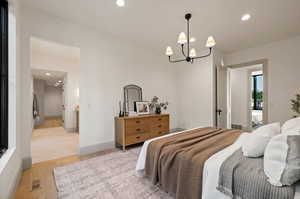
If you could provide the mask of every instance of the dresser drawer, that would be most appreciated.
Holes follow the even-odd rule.
[[[152,123],[163,122],[169,122],[169,116],[157,116],[151,119]]]
[[[164,134],[169,132],[169,122],[159,122],[161,123],[152,124],[151,127],[151,134],[154,135],[160,136],[160,134]]]
[[[149,131],[149,129],[147,127],[143,126],[128,126],[130,127],[126,127],[125,134],[128,135],[137,135],[145,133],[148,133]]]
[[[160,121],[152,122],[150,127],[151,129],[151,133],[154,132],[160,132],[158,131],[168,132],[169,130],[169,121],[167,120],[162,120]]]
[[[126,128],[136,128],[146,126],[148,124],[147,119],[141,118],[139,119],[130,119],[126,120],[125,125]]]
[[[150,134],[150,138],[153,138],[165,135],[166,133],[167,135],[167,131],[161,130],[153,130]]]
[[[131,135],[126,137],[126,145],[136,144],[139,143],[143,142],[151,137],[150,136],[148,133],[142,133],[144,134],[135,135]]]

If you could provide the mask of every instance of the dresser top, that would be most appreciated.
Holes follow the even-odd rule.
[[[125,119],[123,120],[132,119],[147,118],[156,117],[160,117],[169,116],[169,114],[148,114],[144,115],[132,116],[118,117],[115,118],[122,120]]]

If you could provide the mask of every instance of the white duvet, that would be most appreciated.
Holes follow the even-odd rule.
[[[247,133],[241,135],[235,143],[210,157],[205,163],[203,171],[203,178],[202,199],[231,199],[227,196],[226,196],[217,190],[219,175],[219,170],[223,162],[234,152],[241,147],[242,142],[244,141],[247,136]],[[136,167],[136,170],[139,175],[144,175],[145,164],[147,152],[148,145],[154,140],[160,139],[166,137],[177,134],[186,132],[187,131],[183,131],[176,133],[170,134],[156,138],[148,140],[145,142],[140,152]],[[300,181],[296,187],[295,199],[300,199]]]

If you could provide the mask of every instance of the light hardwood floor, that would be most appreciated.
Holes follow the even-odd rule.
[[[55,128],[51,128],[35,129],[33,132],[31,142],[31,149],[32,159],[33,163],[36,163],[50,160],[69,156],[78,154],[77,153],[79,141],[79,137],[78,133],[70,133],[65,131],[63,127],[57,127]]]
[[[57,199],[57,192],[55,182],[54,183],[53,170],[54,168],[67,165],[81,161],[114,152],[119,151],[118,149],[112,149],[90,155],[82,156],[78,156],[76,155],[49,161],[34,164],[32,168],[28,169],[23,172],[22,177],[15,194],[15,199]]]
[[[54,118],[49,118],[44,120],[43,124],[41,125],[36,126],[35,129],[51,128],[60,127],[62,126],[63,122],[61,117],[52,117]]]

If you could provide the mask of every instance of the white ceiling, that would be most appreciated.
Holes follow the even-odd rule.
[[[64,81],[66,74],[65,72],[55,71],[44,70],[36,69],[32,69],[32,75],[34,79],[36,79],[45,80],[47,85],[50,86],[54,86],[59,80]],[[48,76],[46,75],[46,73],[50,73],[52,75]]]
[[[193,0],[165,0],[161,1],[155,0],[126,0],[125,7],[120,8],[116,6],[115,0],[25,0],[23,3],[60,17],[80,23],[95,27],[102,31],[108,32],[127,40],[146,46],[161,53],[165,52],[165,46],[170,45],[175,48],[178,33],[185,30],[186,26],[184,18],[185,13],[190,12],[193,14],[191,30],[193,36],[197,37],[196,49],[202,49],[208,36],[213,35],[216,40],[218,49],[227,53],[295,36],[300,34],[300,0]],[[246,22],[241,22],[240,17],[246,13],[252,14],[252,19]]]

